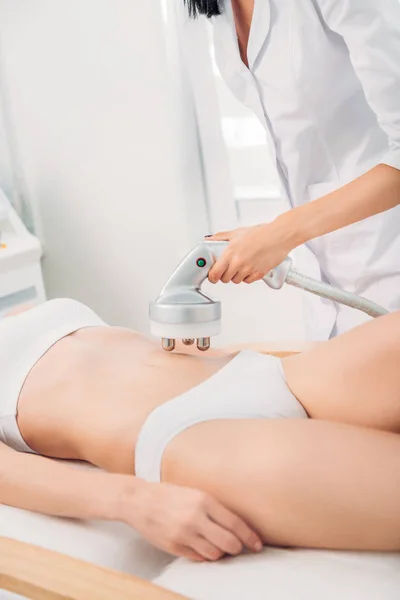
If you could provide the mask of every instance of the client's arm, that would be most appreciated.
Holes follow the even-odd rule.
[[[55,516],[83,519],[110,519],[116,516],[116,504],[119,493],[119,488],[123,488],[124,476],[112,475],[93,469],[74,468],[63,463],[39,456],[30,454],[19,453],[0,443],[0,503],[14,507]]]
[[[28,304],[30,305],[19,305],[11,309],[6,313],[5,312],[4,318],[6,318],[19,315],[20,314],[34,308],[34,305]]]
[[[36,455],[19,453],[0,443],[0,503],[19,508],[49,515],[82,519],[114,520],[124,522],[134,528],[153,544],[170,553],[196,559],[218,559],[225,553],[238,554],[244,545],[253,550],[257,550],[258,538],[240,519],[206,494],[194,490],[163,484],[153,485],[131,476],[105,473],[96,469],[74,467]]]

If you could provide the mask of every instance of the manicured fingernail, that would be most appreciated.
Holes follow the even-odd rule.
[[[256,543],[255,541],[254,548],[256,552],[261,552],[263,548],[263,544],[259,541],[257,541]]]
[[[205,235],[204,238],[209,238],[213,236],[213,234],[207,234],[209,235]]]

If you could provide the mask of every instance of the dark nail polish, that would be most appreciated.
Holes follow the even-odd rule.
[[[209,238],[213,236],[215,234],[210,234],[208,235],[203,236],[206,238]]]

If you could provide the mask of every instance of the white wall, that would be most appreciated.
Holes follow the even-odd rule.
[[[111,321],[146,329],[148,303],[182,255],[193,243],[186,222],[187,213],[180,180],[178,158],[170,104],[160,2],[155,1],[121,0],[0,0],[0,31],[5,81],[12,111],[13,122],[29,191],[40,218],[40,229],[45,246],[44,273],[49,296],[71,296],[88,303]]]

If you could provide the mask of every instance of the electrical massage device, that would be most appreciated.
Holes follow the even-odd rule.
[[[227,247],[228,242],[203,241],[187,254],[168,280],[155,301],[150,304],[150,317],[151,333],[162,339],[162,346],[165,351],[174,351],[176,339],[181,339],[185,345],[191,345],[197,342],[197,348],[202,351],[207,351],[210,347],[210,338],[221,332],[221,303],[210,298],[201,291],[202,284],[208,277],[210,269]],[[326,283],[309,278],[293,270],[291,257],[287,257],[281,264],[267,274],[263,280],[269,287],[278,290],[287,284],[364,312],[373,318],[386,314],[388,311],[375,303],[357,295],[336,288]]]

